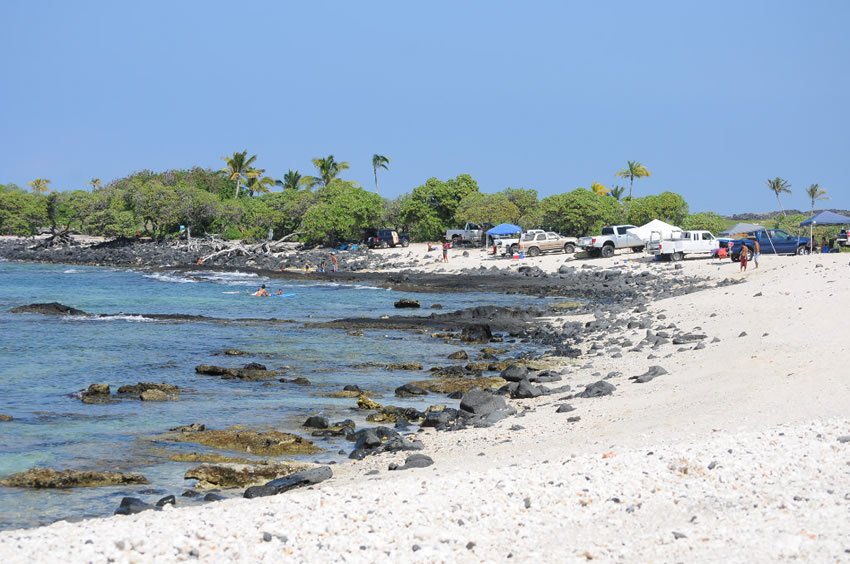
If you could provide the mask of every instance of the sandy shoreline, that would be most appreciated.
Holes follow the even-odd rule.
[[[560,560],[769,560],[788,557],[837,560],[848,557],[847,527],[850,522],[850,445],[837,439],[850,434],[850,383],[843,377],[849,357],[844,313],[850,310],[847,255],[763,258],[761,268],[741,275],[730,261],[688,260],[682,265],[685,273],[716,280],[741,277],[747,282],[656,301],[648,306],[658,329],[667,324],[720,339],[700,350],[671,344],[614,357],[607,346],[598,357],[591,351],[568,368],[566,380],[576,391],[614,371],[623,373],[608,380],[618,388],[608,397],[559,401],[564,394],[511,402],[522,413],[491,428],[445,433],[428,430],[418,433],[435,464],[429,468],[387,473],[387,464],[404,460],[404,453],[368,457],[363,461],[334,467],[335,478],[318,486],[263,499],[226,501],[205,506],[0,533],[0,553],[11,562],[39,560],[43,556],[74,561],[155,561],[200,558],[208,561],[273,559],[371,561],[388,557],[419,561],[484,561],[541,558]],[[569,263],[660,270],[675,268],[668,264],[648,264],[642,256],[627,254],[605,259]],[[564,261],[564,255],[552,255],[522,261],[553,273]],[[669,372],[644,385],[627,379],[657,364]],[[471,253],[450,263],[451,268],[472,268],[491,259]],[[638,343],[647,331],[636,327],[619,335]],[[553,412],[563,402],[577,408],[567,415]],[[422,268],[445,268],[432,261]]]

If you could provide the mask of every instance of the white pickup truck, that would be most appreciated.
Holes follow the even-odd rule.
[[[645,245],[645,241],[633,231],[636,227],[632,225],[618,225],[602,227],[601,235],[590,237],[583,237],[578,240],[578,246],[587,252],[588,256],[609,258],[615,254],[615,250],[629,248],[634,252],[640,252],[644,250]]]
[[[453,246],[458,246],[465,243],[470,244],[478,244],[482,243],[483,233],[482,227],[474,223],[466,223],[462,229],[449,230],[446,232],[445,239],[451,242]]]
[[[689,231],[673,230],[669,238],[664,238],[659,231],[652,231],[647,246],[647,251],[664,260],[681,261],[687,254],[713,254],[719,247],[719,243],[716,237],[709,231],[693,230]]]

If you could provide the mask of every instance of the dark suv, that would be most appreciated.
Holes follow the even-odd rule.
[[[408,247],[409,243],[409,236],[406,234],[399,234],[395,231],[390,229],[373,230],[367,235],[366,243],[369,248],[384,248],[400,246],[404,247]]]

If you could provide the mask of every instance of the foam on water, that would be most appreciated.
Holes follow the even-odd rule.
[[[180,276],[175,274],[159,273],[153,273],[149,274],[144,274],[143,277],[163,282],[186,284],[187,283],[195,283],[198,281],[193,279]]]

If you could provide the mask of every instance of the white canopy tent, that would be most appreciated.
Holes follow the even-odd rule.
[[[673,231],[679,231],[682,229],[657,219],[655,219],[642,226],[631,229],[629,231],[635,234],[643,240],[648,241],[652,232],[660,232],[662,237],[666,239],[672,237]]]

